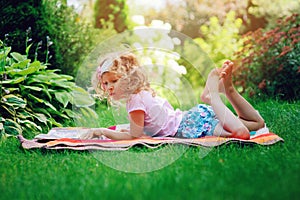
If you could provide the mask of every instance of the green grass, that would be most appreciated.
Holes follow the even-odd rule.
[[[183,146],[166,146],[154,151],[139,147],[130,150],[123,154],[116,152],[97,152],[98,158],[94,152],[61,151],[23,150],[16,138],[10,138],[3,140],[0,144],[0,199],[168,199],[295,199],[300,196],[300,132],[299,125],[300,109],[299,102],[289,103],[269,100],[264,102],[254,102],[254,105],[265,119],[270,130],[276,133],[285,140],[284,144],[276,144],[272,146],[240,146],[235,144],[213,148],[205,157],[201,157],[201,149],[196,147],[190,147],[181,152]],[[127,154],[137,156],[134,160],[126,159],[126,156],[118,160],[122,164],[121,168],[127,166],[135,168],[144,167],[148,165],[154,165],[153,159],[148,162],[144,160],[147,154],[154,153],[158,161],[169,159],[174,159],[177,150],[182,153],[177,160],[159,170],[152,171],[147,173],[128,173],[121,170],[116,170],[104,163],[102,158],[110,158],[115,159]],[[170,149],[169,154],[163,150]],[[140,154],[141,159],[137,158]]]

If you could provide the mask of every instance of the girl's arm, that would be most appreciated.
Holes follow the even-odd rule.
[[[84,139],[91,139],[95,137],[99,137],[103,135],[104,136],[111,139],[116,140],[120,140],[133,139],[133,138],[129,133],[128,131],[118,131],[112,130],[105,128],[92,128],[86,133],[84,134],[79,138]]]
[[[143,137],[148,136],[143,132],[144,126],[144,111],[140,110],[136,110],[129,113],[130,125],[130,135],[135,138],[139,138],[145,136]]]
[[[130,132],[128,131],[116,131],[105,128],[93,128],[86,134],[81,137],[83,139],[91,139],[91,138],[103,135],[108,138],[115,140],[122,140],[138,138],[148,138],[150,137],[143,133],[144,123],[144,111],[140,110],[136,110],[138,111],[134,111],[130,112],[129,116],[130,120]]]
[[[130,128],[129,132],[127,131],[115,131],[107,129],[104,130],[102,135],[103,135],[111,139],[120,140],[132,139],[137,138],[148,138],[150,137],[143,133],[144,125],[144,111],[140,110],[136,110],[129,113],[130,124]]]

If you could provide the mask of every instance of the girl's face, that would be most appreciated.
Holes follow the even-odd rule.
[[[105,92],[107,92],[112,99],[117,100],[119,100],[125,97],[124,91],[119,83],[120,81],[118,80],[122,77],[121,76],[116,74],[116,73],[111,72],[107,72],[102,75],[102,86]]]

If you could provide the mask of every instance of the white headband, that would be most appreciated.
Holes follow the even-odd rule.
[[[109,67],[112,65],[113,61],[113,59],[106,59],[103,63],[103,64],[98,67],[97,72],[99,77],[101,77],[103,74],[104,73],[109,71]]]

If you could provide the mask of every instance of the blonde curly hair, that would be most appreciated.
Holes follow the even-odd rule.
[[[152,95],[155,96],[155,92],[150,86],[146,73],[142,68],[139,63],[137,59],[135,54],[131,53],[119,54],[115,53],[111,53],[102,58],[99,66],[95,72],[92,78],[92,85],[98,95],[95,95],[101,99],[108,98],[108,96],[105,91],[102,85],[102,75],[107,72],[114,73],[120,77],[119,81],[121,81],[121,88],[125,94],[129,96],[129,95],[137,93],[143,90],[146,90],[152,92]]]

